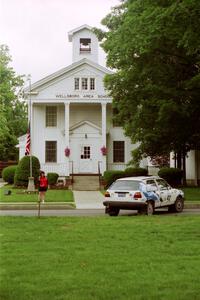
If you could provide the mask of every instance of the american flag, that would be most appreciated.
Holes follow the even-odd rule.
[[[25,151],[25,155],[30,155],[30,146],[31,142],[30,133],[30,125],[29,123],[27,134],[27,139]]]

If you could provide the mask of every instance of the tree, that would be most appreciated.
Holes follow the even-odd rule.
[[[199,98],[200,84],[200,48],[199,39],[200,17],[200,0],[142,0],[124,0],[121,5],[112,9],[111,13],[102,20],[102,24],[107,27],[107,32],[95,31],[103,40],[102,45],[107,54],[107,65],[117,71],[114,75],[107,75],[105,82],[106,86],[114,100],[114,105],[118,111],[118,118],[124,125],[125,132],[135,143],[139,142],[138,148],[133,151],[133,160],[138,161],[143,156],[151,156],[164,155],[174,150],[178,157],[183,159],[183,169],[185,165],[185,156],[190,149],[200,149],[200,102]]]
[[[0,129],[0,160],[10,160],[17,159],[18,153],[16,146],[18,142],[17,137],[25,133],[27,129],[27,107],[24,102],[19,100],[18,93],[19,89],[23,84],[23,76],[17,76],[14,71],[9,65],[11,61],[11,57],[9,55],[9,48],[5,45],[0,45]]]

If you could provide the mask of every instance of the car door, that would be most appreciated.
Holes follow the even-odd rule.
[[[160,198],[158,190],[158,187],[154,179],[149,179],[146,181],[146,185],[147,193],[150,195],[148,195],[151,199],[155,201],[155,207],[159,207],[160,205]],[[148,191],[149,187],[151,187],[153,191],[149,192]]]
[[[170,187],[167,182],[163,179],[156,179],[156,180],[158,187],[158,192],[160,199],[160,206],[165,206],[169,204],[170,204],[171,195],[170,191]]]

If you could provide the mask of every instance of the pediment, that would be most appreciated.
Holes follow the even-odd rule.
[[[56,89],[61,87],[66,84],[66,80],[78,72],[84,70],[89,74],[102,74],[102,78],[105,74],[111,74],[112,72],[104,67],[100,66],[100,65],[89,60],[84,58],[84,59],[72,64],[71,65],[56,72],[32,84],[31,89],[31,93],[33,93],[33,95],[36,95],[42,91],[52,87]],[[30,88],[28,87],[24,89],[24,94],[25,96],[29,94],[30,92]],[[87,71],[88,69],[89,67],[89,72]]]
[[[76,133],[80,134],[84,133],[89,134],[100,134],[101,132],[101,128],[93,123],[88,121],[82,121],[70,127],[70,134],[78,134]]]

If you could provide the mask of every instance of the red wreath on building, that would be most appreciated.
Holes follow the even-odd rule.
[[[65,152],[65,156],[68,157],[70,156],[70,148],[66,147],[64,151]]]
[[[104,145],[102,148],[101,146],[101,151],[102,155],[105,155],[103,156],[107,155],[107,149]]]

